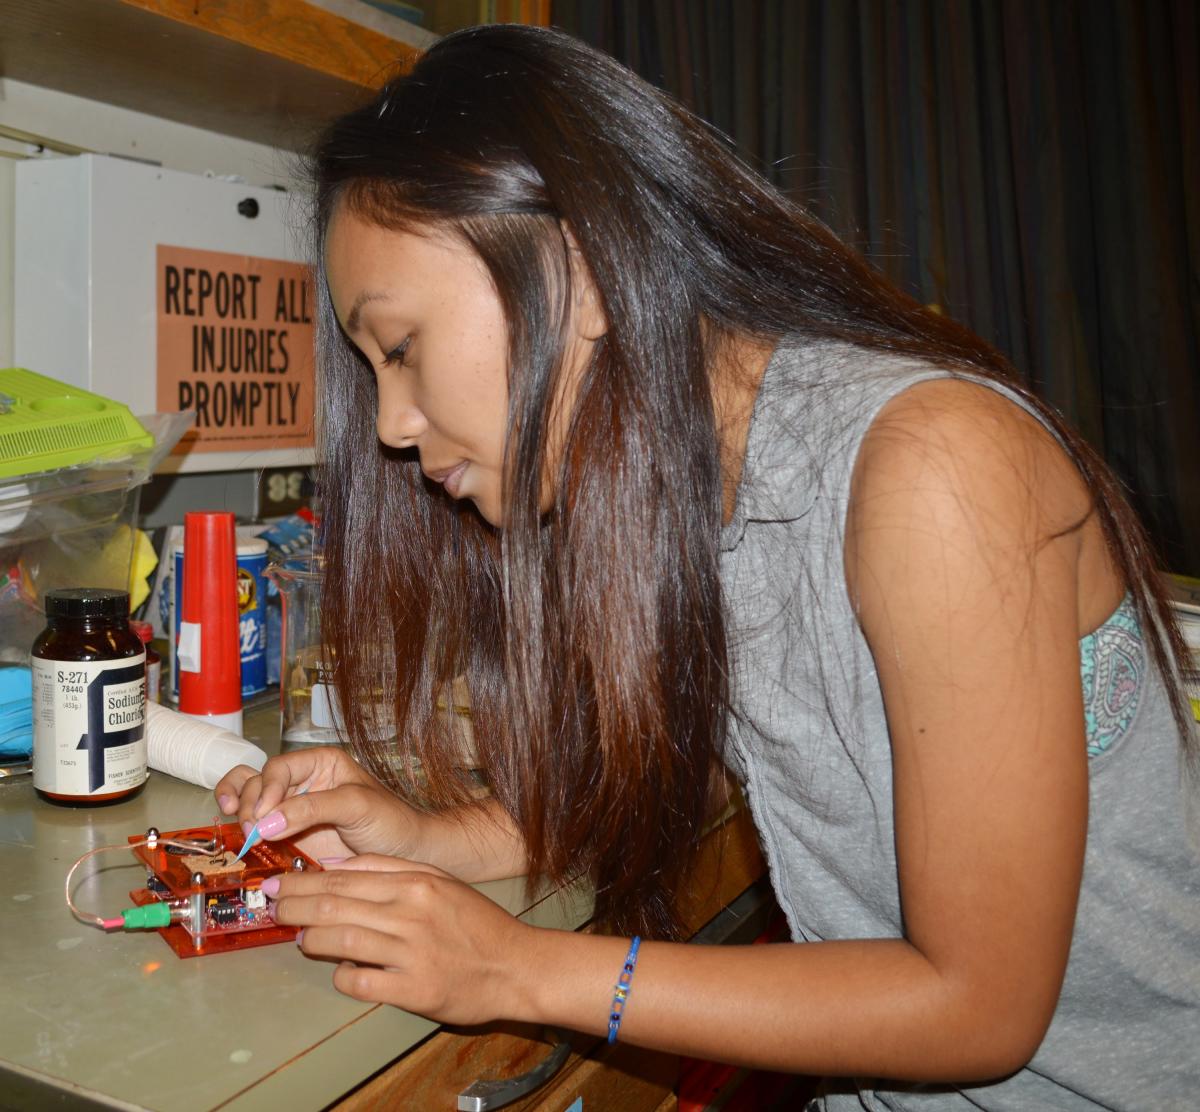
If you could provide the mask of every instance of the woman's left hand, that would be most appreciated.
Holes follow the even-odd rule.
[[[334,973],[334,986],[344,994],[365,1001],[387,1003],[426,1017],[453,1024],[472,1025],[500,1018],[518,983],[523,951],[535,932],[468,885],[428,865],[377,855],[362,855],[324,872],[286,874],[263,883],[264,892],[275,897],[273,913],[277,922],[304,928],[298,943],[308,956],[342,962]]]

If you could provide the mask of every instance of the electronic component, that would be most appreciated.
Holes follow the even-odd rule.
[[[171,893],[167,885],[163,882],[152,872],[147,872],[146,888],[153,894],[161,897],[164,896],[169,897]]]
[[[192,848],[184,848],[183,844],[171,844],[166,847],[166,853],[176,856],[199,853],[210,854],[217,854],[222,849],[219,841],[212,833],[211,829],[206,829],[204,839],[198,840]]]
[[[155,927],[179,957],[188,957],[290,941],[298,934],[296,928],[274,923],[269,902],[261,890],[263,880],[283,872],[319,869],[319,865],[287,840],[257,842],[237,861],[237,855],[246,839],[238,825],[215,823],[210,827],[164,832],[154,830],[128,839],[133,851],[148,867],[147,887],[129,893],[141,912],[132,925]],[[180,852],[179,843],[189,843],[194,852]]]

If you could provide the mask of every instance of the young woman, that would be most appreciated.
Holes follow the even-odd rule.
[[[863,1080],[827,1097],[830,1107],[1181,1107],[1200,1091],[1200,877],[1195,820],[1197,742],[1177,690],[1178,643],[1140,530],[1100,461],[1013,378],[1001,357],[962,328],[923,310],[737,160],[702,122],[615,63],[561,34],[508,25],[455,34],[325,135],[316,155],[320,410],[327,575],[324,615],[350,750],[317,749],[231,772],[216,790],[222,809],[272,837],[304,835],[331,870],[278,883],[276,917],[302,927],[305,954],[338,961],[337,989],[457,1024],[508,1017],[606,1033],[631,933],[644,935],[618,1037],[647,1046],[755,1066]],[[795,944],[748,948],[692,948],[672,940],[672,901],[713,800],[721,762],[741,780]],[[590,873],[609,937],[532,929],[507,916],[466,882],[530,874],[560,879]],[[470,691],[475,748],[492,796],[475,802],[445,701],[457,676]]]

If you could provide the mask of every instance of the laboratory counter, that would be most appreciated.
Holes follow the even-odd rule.
[[[97,846],[118,845],[154,826],[163,831],[210,824],[218,814],[211,791],[153,772],[145,791],[133,801],[92,809],[61,808],[37,799],[29,777],[0,779],[0,973],[5,1007],[0,1011],[0,1109],[149,1109],[176,1112],[405,1108],[441,1109],[498,1107],[496,1096],[458,1097],[480,1079],[515,1079],[552,1059],[557,1070],[539,1088],[503,1107],[561,1112],[582,1095],[587,1109],[672,1109],[676,1059],[622,1046],[610,1048],[595,1038],[501,1025],[453,1031],[398,1009],[351,1000],[332,988],[330,964],[307,959],[288,943],[181,960],[155,932],[105,932],[75,920],[64,902],[64,879],[73,861]],[[761,910],[762,900],[747,898],[762,888],[763,863],[744,811],[734,809],[708,833],[681,912],[690,930],[708,929],[707,941],[718,941]],[[528,923],[564,929],[586,929],[592,901],[584,885],[527,897],[524,880],[479,884],[479,890]],[[129,892],[145,883],[145,869],[130,851],[100,854],[78,871],[73,895],[79,908],[109,916],[130,905]],[[270,753],[279,752],[277,702],[260,702],[246,713],[246,736]]]

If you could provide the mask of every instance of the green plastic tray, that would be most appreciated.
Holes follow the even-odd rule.
[[[124,405],[23,368],[0,369],[0,478],[27,475],[99,460],[121,458],[153,447],[153,438]]]

